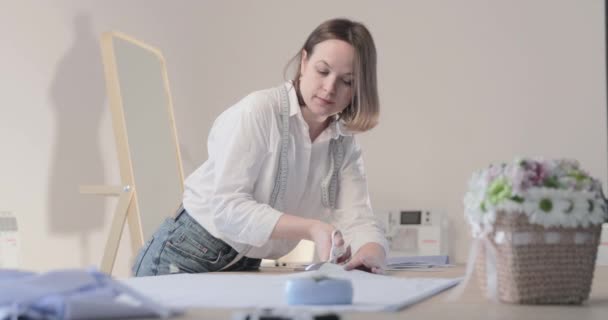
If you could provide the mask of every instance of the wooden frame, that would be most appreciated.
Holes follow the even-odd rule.
[[[173,105],[167,73],[165,60],[160,50],[132,37],[120,32],[107,32],[102,34],[101,41],[101,47],[106,83],[106,88],[111,112],[121,178],[121,186],[80,186],[80,192],[84,194],[93,194],[119,197],[113,216],[100,268],[102,272],[111,274],[113,269],[125,222],[128,221],[131,238],[131,245],[133,253],[137,252],[144,242],[137,189],[135,184],[133,164],[127,131],[127,127],[123,105],[117,61],[115,54],[114,40],[119,39],[125,41],[151,53],[157,58],[160,64],[170,123],[177,160],[179,178],[181,188],[180,192],[183,193],[183,182],[184,178],[182,163],[173,110]]]

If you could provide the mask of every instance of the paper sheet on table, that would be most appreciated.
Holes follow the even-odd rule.
[[[344,311],[395,311],[405,308],[458,284],[461,278],[402,278],[372,274],[357,270],[345,271],[342,266],[326,264],[320,270],[284,275],[253,273],[249,274],[212,273],[202,274],[180,274],[152,277],[131,278],[123,280],[125,284],[153,299],[160,301],[169,306],[181,308],[305,308],[313,310]],[[288,279],[298,277],[308,277],[320,274],[333,277],[351,279],[354,290],[353,305],[313,306],[288,306],[286,301],[285,284]]]

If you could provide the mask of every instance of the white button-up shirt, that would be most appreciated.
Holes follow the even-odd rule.
[[[247,257],[275,259],[287,254],[298,244],[298,240],[269,239],[278,219],[283,213],[272,208],[269,204],[279,164],[280,142],[280,93],[278,87],[252,93],[222,113],[215,121],[208,137],[208,160],[185,180],[184,207],[190,215],[214,236],[221,239]],[[354,253],[364,244],[370,242],[378,243],[388,250],[383,228],[374,215],[371,207],[360,146],[339,122],[335,121],[311,143],[308,126],[302,115],[296,93],[290,82],[285,85],[288,90],[290,107],[287,187],[283,201],[285,213],[325,221],[340,229]],[[324,208],[321,198],[321,183],[329,171],[329,140],[344,134],[345,157],[340,173],[339,190],[335,209]]]

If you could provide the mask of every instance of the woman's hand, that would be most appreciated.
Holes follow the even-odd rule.
[[[310,236],[310,240],[314,242],[318,258],[322,261],[327,261],[330,257],[330,253],[332,245],[332,234],[336,227],[321,221],[316,221],[311,227],[309,231]],[[339,231],[335,237],[335,244],[340,247],[340,246],[344,246],[344,240],[342,235]],[[350,247],[341,258],[340,256],[337,262],[344,261],[347,254],[350,255]]]
[[[314,219],[304,218],[288,214],[284,214],[279,218],[271,235],[271,239],[282,239],[299,240],[304,239],[314,241],[318,257],[322,261],[328,261],[332,244],[332,233],[335,229],[333,225]],[[340,258],[339,256],[337,263],[342,263],[350,257],[350,246]],[[336,236],[336,246],[344,246],[345,242],[341,233]]]
[[[345,270],[360,269],[369,272],[377,274],[384,274],[385,269],[386,265],[386,255],[383,247],[376,243],[370,242],[362,246],[355,254],[352,258],[345,266]]]

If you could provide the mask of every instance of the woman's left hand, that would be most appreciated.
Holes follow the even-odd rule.
[[[378,274],[384,274],[385,269],[386,265],[386,255],[384,249],[381,245],[376,243],[371,242],[365,244],[359,249],[348,263],[344,266],[345,270],[360,269],[370,272]]]

